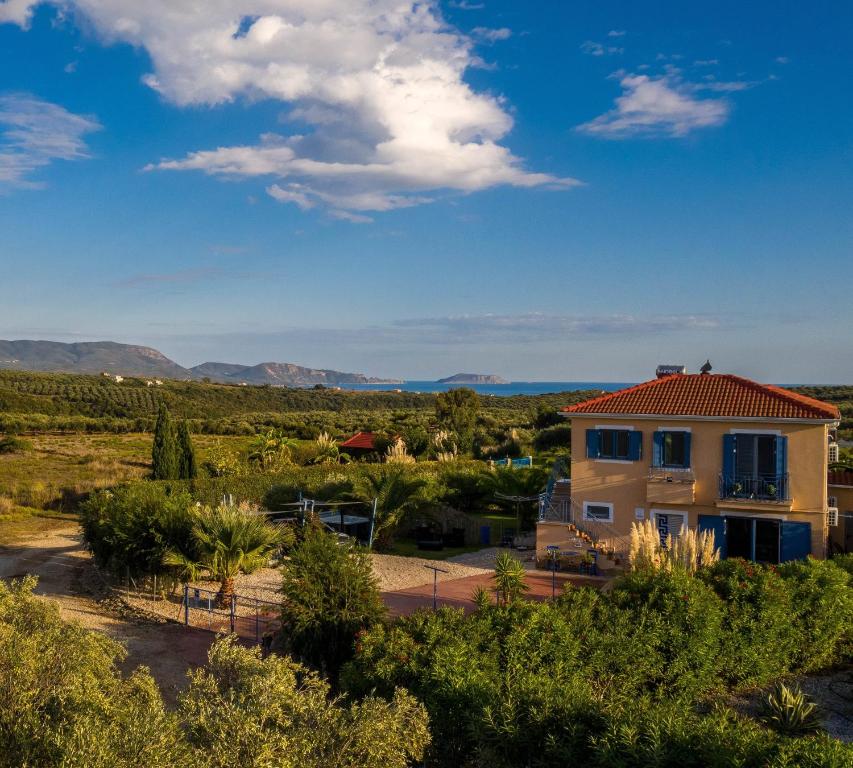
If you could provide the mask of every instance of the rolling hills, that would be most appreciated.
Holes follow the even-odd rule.
[[[8,341],[0,340],[0,369],[45,372],[89,374],[106,373],[117,375],[182,380],[208,380],[228,383],[265,384],[284,386],[309,386],[320,384],[331,386],[382,381],[359,373],[349,373],[326,369],[316,369],[288,363],[268,362],[253,365],[207,362],[191,368],[183,367],[153,348],[107,341],[70,343],[26,340]]]

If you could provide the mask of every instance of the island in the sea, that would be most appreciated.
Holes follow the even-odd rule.
[[[445,384],[448,383],[471,384],[507,384],[510,382],[497,375],[489,374],[458,373],[449,377],[439,379],[437,383]]]

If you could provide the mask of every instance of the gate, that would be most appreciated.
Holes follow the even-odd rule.
[[[235,594],[223,603],[219,599],[219,592],[184,585],[183,600],[184,625],[219,633],[230,633],[262,645],[264,639],[272,635],[280,626],[280,604],[251,597]]]

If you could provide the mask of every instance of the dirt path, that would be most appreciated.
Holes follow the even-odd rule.
[[[122,615],[116,601],[109,599],[95,572],[88,552],[83,548],[79,525],[63,522],[48,530],[19,538],[0,548],[0,578],[10,579],[32,574],[39,578],[36,593],[57,602],[64,619],[77,622],[90,629],[101,632],[123,643],[127,648],[128,656],[122,667],[126,672],[142,665],[149,667],[167,699],[173,701],[177,692],[185,687],[187,669],[205,662],[207,650],[214,636],[209,633],[185,628],[174,624],[156,623]]]

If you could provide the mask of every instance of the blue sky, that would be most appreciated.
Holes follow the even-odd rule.
[[[464,369],[517,379],[642,380],[662,361],[697,367],[709,356],[717,369],[781,383],[852,382],[853,161],[853,7],[848,3],[718,2],[713,10],[682,2],[516,2],[493,0],[409,4],[395,0],[212,0],[203,6],[175,0],[70,0],[66,4],[0,0],[0,338],[103,339],[149,344],[187,365],[209,360],[249,363],[272,360],[411,378],[433,378]]]

